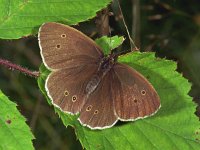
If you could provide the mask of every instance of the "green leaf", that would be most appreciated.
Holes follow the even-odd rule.
[[[192,98],[188,94],[191,87],[190,83],[177,72],[176,71],[177,66],[175,62],[163,59],[156,58],[154,53],[147,53],[134,52],[119,57],[118,61],[122,63],[128,64],[146,77],[153,85],[157,91],[161,99],[161,108],[156,114],[150,117],[132,122],[127,122],[120,125],[116,125],[112,128],[101,130],[92,130],[86,127],[81,126],[77,120],[77,116],[73,116],[62,112],[58,109],[55,109],[66,126],[70,125],[74,127],[78,138],[82,144],[84,148],[91,150],[95,149],[124,150],[144,150],[161,149],[170,150],[174,149],[179,150],[196,150],[200,148],[199,135],[200,131],[198,118],[194,114],[196,105],[192,102]],[[45,92],[44,86],[44,82],[38,82],[43,92]],[[48,74],[42,74],[44,80]],[[102,47],[111,47],[110,46],[100,45]],[[42,71],[45,71],[44,66]]]
[[[14,1],[6,0],[0,0],[0,38],[7,39],[15,39],[32,34],[36,34],[40,25],[45,22],[59,22],[64,23],[69,25],[76,24],[83,21],[93,18],[96,14],[96,12],[107,6],[112,0],[41,0],[12,0]]]
[[[102,46],[103,51],[104,49],[104,54],[106,55],[110,54],[110,51],[116,48],[122,44],[124,40],[124,37],[115,36],[111,37],[104,36],[102,37],[95,40],[95,41],[98,45]]]
[[[0,108],[1,106],[0,113],[0,149],[5,150],[29,150],[34,149],[33,146],[32,141],[34,138],[34,137],[31,132],[29,127],[28,126],[25,122],[26,120],[19,112],[16,107],[17,105],[9,100],[0,90]]]
[[[39,69],[40,75],[37,81],[38,83],[38,85],[42,92],[46,97],[47,100],[50,106],[52,104],[50,99],[48,97],[45,90],[45,84],[39,84],[41,83],[45,83],[45,82],[47,75],[51,72],[47,69],[46,68],[44,65],[45,64],[41,64],[40,68]]]

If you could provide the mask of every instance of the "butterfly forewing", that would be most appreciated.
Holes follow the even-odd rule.
[[[94,63],[99,61],[99,60],[103,55],[101,49],[95,43],[95,42],[77,30],[71,27],[62,24],[56,23],[45,23],[40,27],[39,36],[38,34],[41,53],[41,55],[46,66],[51,69],[62,69],[67,68],[81,65],[79,64],[90,63]]]
[[[119,118],[119,119],[123,121],[134,120],[152,115],[157,112],[160,106],[160,101],[159,97],[157,93],[151,84],[142,75],[132,68],[127,65],[117,63],[114,67],[113,82],[114,84],[112,92],[115,109],[116,114]]]
[[[111,74],[107,74],[101,81],[99,85],[95,91],[88,97],[87,101],[81,110],[79,119],[82,124],[87,126],[93,129],[100,129],[107,128],[112,126],[116,123],[117,119],[117,116],[115,115],[113,101],[112,95],[110,91],[111,89],[111,85],[110,83],[112,76]]]

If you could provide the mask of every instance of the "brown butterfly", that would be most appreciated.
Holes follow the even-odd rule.
[[[142,75],[132,68],[127,65],[116,62],[117,55],[111,54],[107,56],[104,55],[101,49],[95,42],[85,35],[74,28],[61,24],[52,22],[43,24],[40,28],[38,37],[41,51],[41,55],[44,63],[47,68],[52,71],[46,80],[45,88],[49,97],[54,105],[67,113],[74,114],[81,113],[78,119],[82,125],[87,126],[92,129],[100,129],[112,127],[118,120],[125,121],[131,121],[149,116],[155,114],[160,107],[160,102],[158,94],[150,83]]]

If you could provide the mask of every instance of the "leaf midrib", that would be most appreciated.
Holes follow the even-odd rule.
[[[10,15],[9,16],[10,12],[10,0],[8,2],[8,4],[9,4],[7,12],[8,12],[6,17],[7,18],[3,20],[0,24],[1,27],[4,23],[5,23],[12,17],[16,14],[22,9],[24,9],[22,8],[26,6],[27,3],[28,5],[28,1],[24,1],[20,6],[19,4],[19,7],[16,12],[14,12]]]

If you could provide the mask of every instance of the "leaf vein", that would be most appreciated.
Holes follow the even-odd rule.
[[[18,11],[14,12],[11,16],[10,14],[6,19],[3,19],[5,20],[1,22],[0,25],[1,26],[5,23],[13,16],[18,12],[25,6],[26,6],[27,3],[28,5],[28,1],[24,1],[20,6],[19,4],[19,8]]]
[[[123,133],[120,129],[121,128],[117,128],[123,137],[125,137],[128,142],[132,147],[134,149],[135,149],[134,146],[133,144],[132,146],[132,144],[128,139]]]
[[[154,124],[144,120],[143,121],[150,125],[160,129],[166,132],[168,132],[177,136],[185,139],[186,140],[194,142],[199,144],[197,141],[190,139],[187,138],[173,132],[166,129],[160,127]]]
[[[139,130],[144,136],[147,140],[147,142],[148,140],[150,144],[157,149],[158,149],[153,143],[150,139],[150,138],[147,137],[141,129],[137,126],[136,126]]]

